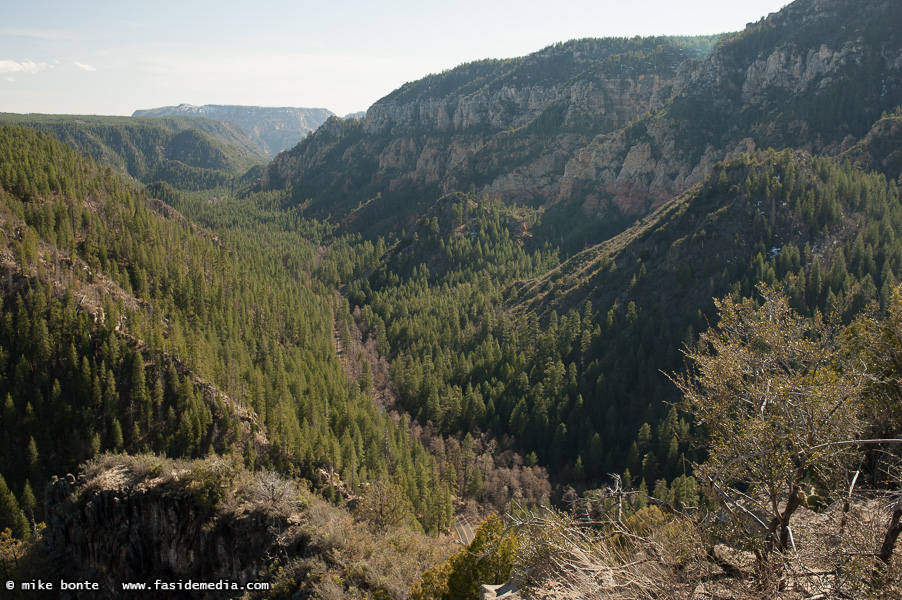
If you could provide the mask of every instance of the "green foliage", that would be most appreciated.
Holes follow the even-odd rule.
[[[47,552],[39,536],[41,527],[38,532],[38,536],[18,539],[12,535],[12,531],[8,527],[0,532],[0,572],[6,580],[15,582],[32,581],[42,578],[46,581],[47,574],[52,567],[47,560]],[[33,598],[41,593],[33,590],[5,589],[4,597],[17,599],[24,598]]]
[[[19,255],[2,291],[3,317],[0,327],[0,396],[5,402],[0,428],[0,446],[6,459],[2,472],[18,490],[27,478],[39,495],[47,475],[75,470],[77,464],[102,450],[133,451],[148,449],[177,456],[202,456],[211,446],[219,453],[234,444],[244,445],[260,429],[270,442],[268,454],[249,458],[284,468],[292,464],[311,475],[323,463],[356,482],[388,476],[399,482],[430,530],[448,526],[448,517],[442,508],[429,509],[426,498],[447,498],[427,451],[357,388],[351,388],[334,352],[331,294],[310,277],[316,247],[298,233],[270,235],[275,229],[292,224],[291,217],[219,238],[196,228],[181,216],[65,146],[34,130],[0,126],[0,210],[5,244]],[[220,213],[222,221],[240,223],[255,216],[253,209]],[[242,427],[242,414],[249,409],[259,416]],[[171,199],[181,196],[164,186],[156,186]],[[265,211],[269,197],[262,195],[256,210]]]
[[[162,180],[181,189],[203,189],[228,184],[253,167],[262,163],[266,158],[262,151],[234,124],[199,118],[140,118],[1,114],[0,124],[30,127],[43,131],[66,143],[80,153],[146,183]]]
[[[191,469],[186,478],[187,488],[197,504],[202,510],[212,511],[224,500],[233,487],[237,476],[243,465],[236,461],[236,457],[233,455],[225,459],[217,457],[192,463]]]
[[[896,279],[896,230],[902,223],[897,186],[878,174],[863,172],[849,164],[788,152],[749,155],[716,170],[699,192],[669,206],[617,240],[614,260],[602,250],[587,251],[554,270],[543,251],[533,252],[533,268],[524,269],[510,232],[516,227],[499,207],[489,207],[486,221],[472,203],[446,205],[405,238],[380,242],[387,252],[376,253],[370,241],[340,240],[327,254],[320,271],[324,276],[331,261],[337,281],[349,282],[348,293],[383,352],[392,358],[392,372],[406,409],[445,432],[486,430],[517,435],[523,448],[568,481],[592,481],[625,467],[653,487],[658,479],[672,481],[685,472],[684,458],[697,459],[689,450],[689,424],[660,401],[676,399],[674,391],[660,373],[663,365],[672,371],[680,367],[679,345],[705,329],[710,292],[748,296],[757,282],[783,283],[795,309],[807,316],[845,304],[849,316],[875,298],[885,305],[889,287]],[[536,314],[553,306],[571,306],[588,301],[605,309],[546,313],[545,322]],[[669,269],[648,248],[669,247],[680,269]],[[548,273],[523,294],[518,280]],[[672,290],[682,298],[665,312],[661,307]],[[644,446],[631,455],[631,446],[638,432]],[[515,311],[496,308],[506,301],[522,309]],[[633,268],[614,269],[618,261]],[[639,428],[648,422],[644,439]]]
[[[401,488],[388,482],[379,480],[368,484],[365,494],[356,507],[355,511],[359,516],[367,521],[377,530],[382,531],[414,523],[412,507]]]
[[[681,368],[680,344],[694,347],[696,334],[707,329],[706,316],[714,313],[710,295],[730,294],[737,300],[752,295],[758,282],[784,286],[792,307],[806,318],[842,306],[846,321],[873,300],[885,307],[899,267],[896,230],[902,225],[902,214],[897,185],[879,173],[865,172],[850,163],[810,157],[802,152],[766,152],[743,156],[727,165],[717,165],[699,190],[679,198],[609,242],[580,253],[536,281],[520,287],[514,305],[523,313],[546,311],[550,305],[565,310],[589,303],[598,308],[587,321],[584,314],[574,360],[584,412],[600,439],[589,453],[592,436],[580,438],[580,455],[588,479],[628,467],[635,486],[643,479],[653,488],[658,479],[672,480],[685,472],[684,458],[697,461],[703,457],[689,450],[689,425],[664,404],[677,400],[675,391],[660,373],[664,365],[672,372]],[[530,414],[527,397],[513,422],[520,432],[530,433],[521,416]],[[563,320],[549,315],[549,332]],[[569,434],[574,429],[569,420],[564,420]],[[535,450],[543,462],[550,458]],[[561,357],[568,373],[567,358]]]
[[[25,514],[22,510],[18,501],[13,493],[8,487],[6,482],[0,475],[0,527],[4,530],[10,530],[13,537],[23,539],[29,534],[30,530]]]
[[[496,514],[485,519],[479,527],[472,542],[453,556],[445,563],[425,572],[420,579],[411,589],[410,596],[412,600],[477,600],[479,596],[479,586],[487,583],[502,584],[510,577],[517,555],[520,541],[516,534],[506,530],[503,521]]]
[[[720,318],[716,327],[701,335],[697,349],[686,352],[693,370],[675,380],[683,395],[683,407],[707,433],[709,456],[701,473],[717,499],[728,505],[741,489],[748,508],[763,516],[762,529],[768,532],[769,546],[765,550],[788,550],[790,518],[800,505],[804,479],[811,477],[840,495],[859,451],[852,442],[862,437],[867,427],[867,399],[863,394],[864,375],[856,361],[843,356],[841,332],[836,323],[826,322],[817,314],[810,322],[791,311],[786,297],[761,284],[762,304],[750,299],[736,304],[729,298],[717,303]],[[786,505],[778,509],[779,501],[785,497]]]

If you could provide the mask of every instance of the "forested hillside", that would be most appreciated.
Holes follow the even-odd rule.
[[[848,317],[876,299],[885,307],[899,267],[892,222],[899,201],[892,149],[895,117],[885,114],[900,103],[900,40],[890,24],[899,6],[875,0],[854,8],[843,2],[802,0],[736,34],[726,35],[709,54],[703,39],[581,40],[547,49],[520,60],[478,62],[409,84],[375,104],[362,122],[333,121],[268,167],[261,183],[291,193],[291,210],[302,216],[322,216],[338,226],[318,273],[331,286],[342,287],[362,326],[389,361],[401,406],[447,435],[467,431],[514,436],[526,458],[548,466],[561,483],[596,484],[613,471],[628,470],[637,483],[671,479],[684,474],[689,424],[666,405],[677,397],[675,388],[661,374],[681,367],[680,347],[706,328],[717,296],[749,297],[760,281],[785,285],[796,309],[807,315],[843,306]],[[457,179],[453,174],[475,159],[499,165],[517,155],[504,140],[526,135],[523,148],[559,147],[565,131],[591,135],[581,151],[555,161],[565,175],[557,184],[568,195],[533,203],[530,191],[549,183],[544,176],[528,179],[512,195],[498,194],[497,180]],[[541,114],[517,107],[518,92],[558,88],[562,71],[571,74],[566,87],[573,95],[590,72],[598,75],[597,99],[607,110],[593,112],[581,104],[548,105]],[[633,89],[669,71],[666,93],[660,80],[630,116],[611,122],[627,106],[608,104],[607,84]],[[434,160],[447,149],[461,158],[454,167]],[[343,231],[363,231],[363,246],[342,235]],[[554,266],[587,241],[601,242]],[[843,151],[861,167],[830,157]]]
[[[144,183],[164,180],[179,188],[190,189],[203,189],[227,185],[236,177],[265,162],[266,154],[234,124],[194,117],[150,118],[0,114],[0,123],[31,127],[45,132],[68,144],[77,151],[123,174],[127,174]]]
[[[316,479],[320,465],[351,482],[387,480],[400,487],[427,530],[447,526],[450,509],[447,486],[441,483],[435,461],[406,429],[377,408],[357,383],[349,380],[335,354],[332,299],[301,269],[285,269],[288,257],[270,245],[248,244],[238,248],[197,228],[139,188],[47,136],[30,129],[5,126],[0,131],[4,245],[2,352],[2,418],[3,478],[27,516],[41,521],[41,505],[36,503],[49,476],[76,470],[79,463],[104,451],[151,451],[186,457],[236,452],[248,466],[273,465]],[[314,246],[294,247],[295,259],[313,260]],[[2,517],[17,520],[15,535],[25,535],[16,509]]]
[[[873,301],[886,307],[902,261],[894,230],[902,225],[898,186],[883,176],[834,159],[817,159],[800,151],[746,155],[725,166],[719,164],[705,184],[679,198],[624,233],[561,264],[551,247],[526,252],[517,237],[523,223],[503,206],[465,196],[448,197],[397,241],[378,239],[369,252],[355,253],[352,245],[333,244],[318,273],[333,286],[347,282],[347,296],[383,354],[389,357],[402,406],[422,421],[430,421],[446,435],[461,430],[516,436],[529,459],[547,465],[559,481],[582,485],[602,482],[610,472],[628,469],[636,481],[671,480],[683,473],[688,426],[667,404],[677,399],[677,391],[661,373],[680,369],[680,347],[705,328],[716,296],[749,297],[758,282],[784,286],[795,308],[805,315],[839,309],[852,316]]]

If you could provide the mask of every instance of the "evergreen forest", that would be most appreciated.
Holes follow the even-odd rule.
[[[498,585],[498,598],[895,598],[902,592],[897,540],[902,533],[902,149],[902,52],[893,22],[901,8],[888,0],[867,0],[857,12],[839,0],[799,0],[740,32],[716,36],[586,39],[557,44],[523,58],[472,62],[403,86],[376,103],[363,119],[332,119],[271,162],[237,124],[192,117],[143,118],[0,114],[0,566],[9,581],[84,575],[117,598],[122,581],[224,578],[268,587],[192,597],[444,600],[485,597]],[[58,597],[17,588],[12,597]]]

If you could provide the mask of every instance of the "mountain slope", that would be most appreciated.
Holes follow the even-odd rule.
[[[160,119],[117,117],[0,114],[0,123],[31,127],[43,131],[68,144],[77,151],[146,183],[161,179],[177,187],[193,189],[219,186],[263,163],[267,159],[255,144],[235,125],[201,118],[170,118]]]
[[[315,286],[308,273],[316,251],[312,243],[277,249],[261,238],[224,241],[199,228],[140,188],[43,133],[27,128],[0,125],[0,259],[4,276],[0,297],[4,313],[0,327],[0,445],[5,459],[0,473],[18,496],[26,483],[39,494],[50,474],[62,475],[102,451],[151,451],[186,457],[235,451],[252,467],[265,463],[304,471],[309,479],[318,481],[320,464],[351,481],[396,478],[428,530],[448,525],[448,491],[435,474],[435,462],[405,428],[380,411],[366,392],[346,375],[335,350],[332,295]]]
[[[881,114],[902,102],[902,37],[895,27],[902,5],[881,0],[851,4],[834,0],[800,0],[740,33],[724,37],[707,59],[673,61],[685,40],[582,40],[509,61],[481,61],[406,85],[372,107],[363,122],[332,119],[297,147],[277,157],[259,182],[264,188],[291,190],[293,209],[340,226],[320,268],[323,281],[342,287],[391,367],[402,407],[448,436],[462,430],[511,437],[564,481],[589,482],[625,465],[648,483],[677,476],[688,427],[665,407],[676,391],[661,373],[680,369],[680,345],[705,328],[716,295],[754,295],[757,281],[784,282],[803,313],[887,298],[899,268],[895,238],[898,189],[883,174],[861,171],[823,156],[856,151],[892,176],[895,117]],[[589,103],[579,90],[609,90],[619,84],[637,92],[619,104]],[[502,181],[516,181],[510,192],[496,193]],[[790,148],[786,153],[755,150],[770,145]],[[573,256],[556,268],[557,255]]]
[[[716,38],[649,38],[631,39],[581,40],[553,46],[521,59],[479,61],[408,84],[371,106],[364,121],[342,123],[333,119],[297,147],[277,157],[264,176],[264,186],[277,187],[292,184],[297,202],[311,198],[310,215],[334,214],[338,219],[380,193],[382,199],[366,209],[367,215],[378,220],[401,209],[411,213],[414,197],[458,191],[484,190],[513,201],[539,205],[554,200],[555,192],[550,188],[568,158],[596,134],[617,130],[648,110],[661,107],[682,83],[685,73],[680,70],[685,61],[706,55]]]
[[[400,404],[412,415],[445,433],[490,431],[498,440],[513,436],[522,452],[547,467],[557,479],[577,485],[603,480],[607,473],[629,469],[636,482],[670,481],[681,474],[681,456],[692,458],[687,425],[666,403],[676,399],[676,391],[663,374],[681,369],[680,347],[706,328],[715,297],[754,295],[757,282],[784,285],[796,309],[806,315],[839,309],[847,318],[874,300],[885,306],[902,267],[902,246],[896,233],[902,222],[898,184],[846,162],[790,150],[745,154],[730,163],[715,165],[706,180],[606,242],[586,249],[558,265],[552,247],[529,251],[524,224],[517,212],[499,203],[478,202],[471,196],[446,197],[418,221],[407,225],[405,237],[354,246],[342,240],[327,251],[322,266],[334,285],[346,280],[348,300],[389,361]]]
[[[278,108],[225,105],[213,105],[195,106],[187,104],[135,111],[132,117],[172,117],[183,116],[202,117],[219,121],[228,121],[238,124],[243,130],[264,152],[270,158],[281,152],[294,146],[334,114],[326,109],[282,107]]]
[[[860,141],[880,115],[902,103],[902,36],[893,24],[902,20],[902,6],[888,0],[799,0],[741,32],[725,36],[708,55],[716,38],[685,39],[583,40],[551,47],[521,59],[475,62],[404,86],[373,105],[362,122],[330,121],[296,148],[277,157],[260,182],[265,189],[292,188],[295,203],[306,205],[306,215],[344,220],[353,210],[355,228],[390,228],[390,218],[422,213],[434,198],[450,192],[475,192],[511,204],[526,204],[544,212],[535,236],[563,244],[569,250],[603,240],[705,178],[715,163],[760,148],[796,147],[834,155]]]
[[[540,278],[515,287],[508,301],[512,310],[526,318],[537,313],[551,319],[595,306],[599,330],[580,359],[591,366],[579,379],[597,383],[582,390],[595,420],[616,404],[622,419],[626,408],[630,435],[623,439],[620,457],[635,477],[651,482],[669,459],[666,438],[662,445],[630,448],[629,437],[639,431],[642,420],[653,424],[667,409],[659,401],[676,393],[661,374],[680,370],[679,345],[693,342],[695,333],[707,328],[706,317],[713,314],[712,296],[752,297],[758,282],[784,286],[795,309],[805,315],[836,310],[847,319],[873,301],[886,307],[902,264],[902,249],[894,232],[902,225],[902,208],[896,183],[847,163],[790,151],[744,155],[725,166],[718,164],[706,180],[610,240],[581,252]]]
[[[898,108],[891,114],[884,116],[876,122],[866,136],[858,144],[844,152],[843,156],[861,165],[865,168],[881,172],[889,179],[898,179],[902,173],[902,109]]]
[[[728,38],[692,73],[691,80],[665,109],[648,116],[609,139],[597,138],[568,164],[562,193],[574,201],[595,196],[637,216],[705,178],[715,162],[755,148],[804,148],[814,152],[835,154],[864,136],[881,113],[902,103],[902,37],[893,24],[902,19],[902,5],[884,0],[869,0],[853,3],[836,0],[798,0],[773,15]]]

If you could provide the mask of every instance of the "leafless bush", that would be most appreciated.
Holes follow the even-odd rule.
[[[592,599],[691,598],[696,587],[687,576],[688,571],[694,573],[694,579],[704,579],[715,572],[703,555],[704,544],[698,529],[689,520],[668,518],[655,506],[641,511],[625,522],[611,522],[599,527],[580,522],[570,515],[548,508],[512,517],[513,528],[521,530],[524,543],[519,554],[518,572],[527,584],[524,592],[531,597],[544,597],[551,593],[555,596]]]
[[[422,572],[446,560],[454,549],[450,541],[440,541],[402,527],[377,530],[358,520],[348,513],[313,496],[299,526],[309,543],[309,556],[296,556],[287,561],[275,578],[277,584],[286,589],[301,592],[301,597],[330,598],[370,598],[405,599],[411,586]]]
[[[296,483],[283,477],[274,471],[268,470],[256,473],[247,499],[259,508],[270,514],[288,515],[303,508],[306,503]]]

